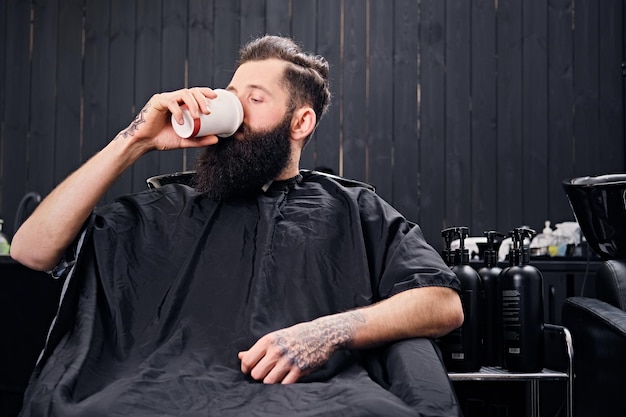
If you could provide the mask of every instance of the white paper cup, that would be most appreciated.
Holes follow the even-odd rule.
[[[186,105],[181,106],[183,113],[184,124],[180,125],[172,115],[171,123],[177,135],[183,138],[200,137],[208,135],[215,135],[223,137],[227,137],[233,135],[239,128],[243,121],[243,109],[241,103],[236,95],[229,91],[222,89],[215,89],[214,91],[218,96],[213,99],[207,99],[210,114],[203,114],[198,118],[193,119]]]

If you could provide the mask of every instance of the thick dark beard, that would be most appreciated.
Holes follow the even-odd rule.
[[[215,202],[224,202],[258,193],[264,185],[273,180],[282,172],[287,165],[291,156],[290,143],[290,128],[292,112],[287,112],[285,118],[275,127],[269,130],[256,132],[252,131],[244,124],[243,129],[243,138],[238,140],[234,137],[220,139],[216,145],[208,146],[196,161],[196,171],[195,186],[196,190]]]

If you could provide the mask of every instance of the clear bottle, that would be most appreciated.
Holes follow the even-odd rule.
[[[3,221],[4,220],[0,219],[0,255],[9,255],[10,249],[10,244],[7,236],[2,232]]]

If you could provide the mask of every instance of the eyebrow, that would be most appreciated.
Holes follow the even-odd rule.
[[[270,90],[263,86],[255,84],[250,84],[245,86],[245,89],[258,89],[271,96],[273,96],[273,95]],[[234,86],[230,85],[226,87],[226,90],[233,92],[237,92],[237,90]]]

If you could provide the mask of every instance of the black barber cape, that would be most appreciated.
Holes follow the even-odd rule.
[[[407,221],[369,189],[347,188],[322,175],[310,173],[291,181],[277,182],[253,199],[225,204],[214,204],[185,185],[173,184],[120,199],[95,211],[86,230],[78,259],[65,282],[64,294],[46,346],[27,389],[21,416],[135,416],[419,416],[419,406],[411,406],[373,381],[363,365],[363,352],[338,351],[324,367],[293,385],[264,385],[241,373],[237,352],[248,349],[266,333],[326,315],[370,304],[407,289],[432,285],[459,288],[459,283],[438,255],[424,240],[418,227]],[[446,416],[455,405],[452,392],[424,389],[441,408],[430,412]],[[425,368],[442,366],[438,361],[431,361]]]

